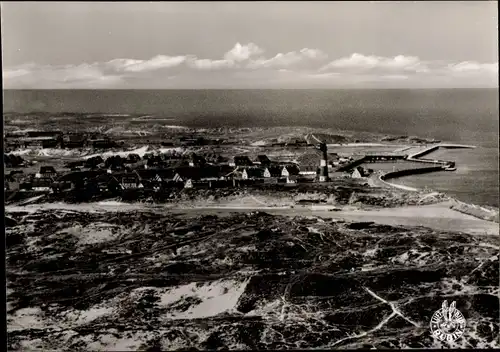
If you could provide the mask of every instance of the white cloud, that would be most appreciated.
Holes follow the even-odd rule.
[[[478,73],[478,72],[487,73],[498,74],[498,63],[482,63],[467,61],[463,62],[456,64],[450,64],[446,67],[451,71],[457,73],[471,72]]]
[[[186,56],[171,56],[159,55],[147,60],[119,59],[111,60],[105,64],[118,71],[129,72],[141,72],[158,70],[158,69],[174,67],[178,66],[186,61]]]
[[[6,79],[11,79],[23,76],[30,74],[31,71],[27,69],[21,68],[16,68],[18,69],[13,69],[4,71],[3,74],[3,78]]]
[[[263,68],[287,68],[295,65],[304,64],[315,64],[315,62],[326,58],[328,56],[321,51],[316,49],[312,49],[304,48],[298,52],[294,51],[283,54],[284,53],[279,53],[275,56],[269,59],[262,58],[251,60],[246,67],[254,69]]]
[[[411,56],[398,55],[394,57],[366,56],[358,53],[354,53],[350,57],[346,57],[335,60],[326,65],[321,69],[322,71],[331,70],[344,70],[364,72],[369,71],[403,71],[420,73],[429,71],[429,69],[426,63],[422,61],[417,57]]]
[[[234,47],[218,58],[212,59],[199,57],[189,54],[173,56],[167,55],[158,55],[148,59],[119,58],[105,62],[100,62],[53,66],[30,63],[12,67],[4,67],[3,72],[4,87],[9,88],[133,88],[138,87],[171,88],[180,84],[184,87],[208,87],[213,86],[256,87],[262,84],[276,86],[293,84],[297,86],[318,84],[325,87],[362,85],[366,82],[374,82],[380,86],[406,84],[420,87],[453,86],[497,86],[498,63],[465,62],[425,61],[415,56],[399,55],[392,57],[386,57],[356,53],[327,62],[328,56],[321,50],[308,48],[266,56],[263,49],[252,43],[244,44],[236,43]]]
[[[194,58],[190,60],[188,60],[188,66],[196,69],[205,70],[215,70],[219,69],[235,67],[236,66],[234,62],[232,61],[225,60],[221,60],[201,59]]]
[[[261,54],[265,51],[252,42],[246,45],[241,45],[238,41],[233,48],[224,55],[224,59],[228,61],[241,62],[249,59],[253,56]]]
[[[319,59],[317,60],[325,59],[328,57],[327,54],[326,54],[320,50],[316,49],[315,49],[303,48],[305,49],[301,49],[300,52],[303,56],[313,59]]]

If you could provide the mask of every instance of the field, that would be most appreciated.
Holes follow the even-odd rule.
[[[316,217],[286,217],[258,212],[232,214],[228,216],[184,216],[149,210],[128,211],[119,207],[112,211],[55,210],[31,212],[12,212],[11,216],[17,223],[7,229],[8,349],[134,350],[152,348],[168,349],[191,348],[205,349],[226,348],[370,348],[440,348],[441,344],[430,336],[428,325],[432,313],[440,307],[444,299],[455,301],[467,320],[468,328],[463,338],[457,341],[459,347],[498,347],[498,236],[476,235],[414,227],[380,225],[368,222],[353,223]]]

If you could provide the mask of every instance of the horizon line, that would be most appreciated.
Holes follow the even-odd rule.
[[[497,87],[325,87],[303,88],[295,88],[291,87],[285,88],[181,88],[183,87],[175,88],[3,88],[2,91],[41,91],[45,90],[50,91],[73,91],[77,90],[82,91],[93,91],[100,90],[98,91],[141,90],[147,91],[172,90],[464,90],[487,89],[493,90],[495,89],[499,89],[498,85]]]

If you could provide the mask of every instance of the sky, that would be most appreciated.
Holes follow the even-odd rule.
[[[8,89],[132,89],[289,88],[454,88],[498,87],[498,14],[496,1],[439,1],[275,2],[14,2],[1,2],[3,86]]]

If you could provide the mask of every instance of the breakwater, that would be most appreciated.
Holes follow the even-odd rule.
[[[420,190],[419,189],[407,186],[390,183],[385,180],[411,175],[427,173],[433,172],[440,171],[444,170],[444,167],[440,166],[435,166],[431,167],[426,167],[400,170],[381,174],[378,179],[384,184],[395,188],[402,189],[408,191],[412,191],[416,192]]]
[[[445,169],[441,166],[434,166],[430,167],[426,167],[409,169],[400,170],[387,173],[381,176],[381,179],[384,181],[389,179],[401,177],[410,175],[428,173],[430,172],[441,171]]]

